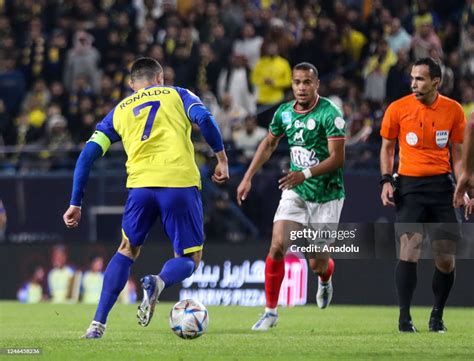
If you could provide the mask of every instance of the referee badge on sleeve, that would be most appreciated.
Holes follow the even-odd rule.
[[[449,138],[449,131],[447,130],[442,130],[440,131],[436,131],[436,143],[439,148],[443,148],[447,145]]]

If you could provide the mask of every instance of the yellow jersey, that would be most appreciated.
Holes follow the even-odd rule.
[[[90,140],[100,145],[105,153],[111,143],[121,140],[128,158],[126,164],[127,176],[127,188],[156,187],[189,187],[194,186],[201,187],[200,174],[194,158],[194,149],[191,139],[192,126],[189,113],[190,109],[195,105],[202,105],[201,99],[187,89],[177,87],[156,85],[141,89],[124,99],[97,125],[96,130]]]

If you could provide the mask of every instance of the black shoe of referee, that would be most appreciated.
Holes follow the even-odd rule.
[[[447,330],[441,317],[431,316],[429,322],[429,330],[430,332],[445,333]]]
[[[413,324],[412,320],[410,319],[406,319],[408,320],[400,320],[399,323],[399,332],[402,333],[417,333],[417,330]]]

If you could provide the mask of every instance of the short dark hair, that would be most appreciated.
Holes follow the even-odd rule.
[[[310,71],[312,70],[317,80],[319,76],[319,74],[317,68],[312,64],[308,62],[302,62],[300,63],[299,63],[293,67],[293,71],[297,70],[301,70]]]
[[[424,57],[426,58],[421,58],[415,61],[414,66],[424,65],[428,66],[429,70],[429,74],[431,78],[435,78],[437,77],[441,79],[442,77],[442,72],[440,64],[434,59],[430,57]]]
[[[152,58],[148,57],[143,57],[134,61],[131,68],[130,74],[132,81],[139,80],[139,79],[154,80],[156,76],[163,72],[163,69],[159,62]]]

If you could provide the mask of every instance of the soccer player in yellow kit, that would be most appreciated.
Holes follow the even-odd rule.
[[[81,217],[81,204],[90,169],[94,161],[106,152],[111,143],[121,140],[128,158],[126,163],[128,196],[122,220],[122,241],[117,252],[110,261],[105,272],[101,296],[93,321],[83,338],[101,338],[105,330],[107,317],[127,281],[133,262],[137,259],[141,248],[155,220],[159,217],[168,236],[173,243],[175,258],[168,260],[158,275],[147,275],[141,279],[144,296],[137,315],[140,325],[147,326],[151,319],[157,300],[162,290],[190,277],[201,261],[203,244],[203,213],[200,192],[201,185],[200,176],[194,157],[194,148],[190,138],[193,123],[198,124],[205,139],[215,152],[218,161],[212,179],[218,183],[225,182],[229,177],[227,160],[221,135],[213,117],[196,95],[186,89],[163,85],[163,69],[157,61],[151,58],[140,58],[132,64],[130,86],[135,92],[123,100],[97,125],[96,130],[81,153],[75,168],[71,203],[63,218],[67,228],[77,227]]]

